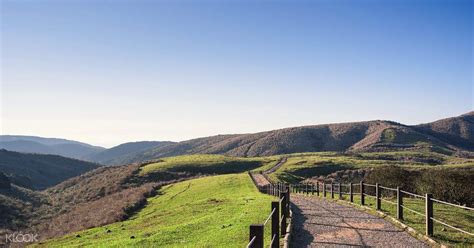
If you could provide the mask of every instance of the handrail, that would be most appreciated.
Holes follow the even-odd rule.
[[[413,213],[423,216],[426,216],[424,214],[409,208],[404,205],[400,205],[401,207]]]
[[[364,193],[362,194],[365,196],[376,198],[376,196],[371,195]]]
[[[295,191],[309,194],[310,191],[314,194],[314,189],[318,190],[318,197],[320,188],[323,190],[323,197],[326,197],[326,193],[331,193],[331,199],[335,194],[339,194],[340,198],[343,195],[351,195],[350,200],[353,203],[353,195],[357,195],[361,194],[361,205],[364,205],[364,196],[370,197],[376,199],[375,205],[377,210],[381,210],[381,202],[392,204],[397,206],[397,218],[403,221],[403,211],[404,209],[414,214],[422,216],[426,218],[426,231],[428,236],[432,236],[434,231],[433,228],[433,222],[436,222],[460,232],[469,235],[474,236],[474,233],[462,229],[448,224],[441,220],[433,218],[433,203],[444,204],[453,207],[459,208],[464,210],[473,211],[473,207],[464,206],[432,198],[432,194],[427,194],[425,196],[402,190],[399,187],[395,188],[386,187],[379,184],[368,184],[361,181],[361,187],[357,187],[357,183],[344,184],[335,182],[327,183],[323,183],[317,182],[317,184],[301,184],[296,185],[300,188]],[[418,198],[426,202],[425,209],[425,213],[412,209],[403,204],[403,195],[409,198],[411,197]],[[389,190],[397,193],[397,197],[396,202],[390,201],[390,197],[382,197],[380,189]],[[371,195],[359,190],[363,190],[363,186],[376,187],[376,195]],[[342,190],[342,186],[352,186],[348,193]],[[310,185],[311,185],[311,188],[306,188]]]
[[[466,207],[468,206],[463,206],[447,202],[441,201],[442,200],[432,199],[434,198],[430,199],[433,200],[435,202],[448,205],[460,208],[467,210],[474,210],[474,208]]]
[[[434,218],[430,218],[430,219],[443,225],[449,227],[458,231],[469,235],[474,236],[474,233],[471,233],[462,229],[455,227],[441,221]]]
[[[384,202],[386,202],[392,204],[397,205],[397,203],[391,201],[381,198],[379,199],[382,200]]]
[[[276,237],[276,234],[274,234],[270,243],[269,248],[271,248],[272,247]]]
[[[272,212],[270,214],[265,221],[263,225],[265,226],[267,223],[271,218],[273,214],[276,210],[276,208],[273,208]]]
[[[420,198],[425,199],[425,197],[420,195],[405,191],[401,190],[400,190],[402,193],[410,195],[416,197]]]
[[[254,242],[256,238],[256,236],[253,236],[253,237],[249,243],[248,242],[247,248],[250,248],[251,246]]]
[[[380,188],[388,190],[397,191],[397,189],[393,188],[386,187],[379,185]]]

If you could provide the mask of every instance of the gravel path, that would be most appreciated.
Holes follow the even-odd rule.
[[[296,195],[292,195],[293,211],[294,218],[293,223],[294,226],[291,247],[430,247],[421,241],[420,241],[401,230],[382,218],[376,217],[354,208],[337,204],[337,203],[314,197]]]
[[[272,173],[282,166],[287,160],[286,156],[285,158],[283,158],[274,166],[266,171],[263,172],[263,174],[257,173],[253,173],[252,175],[258,187],[264,187],[270,184],[270,183],[266,177],[264,175]]]

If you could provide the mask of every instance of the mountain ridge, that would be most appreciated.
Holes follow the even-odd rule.
[[[474,111],[459,116],[439,120],[425,124],[413,125],[405,125],[394,121],[382,120],[312,125],[285,128],[255,133],[222,135],[218,135],[193,139],[175,143],[167,146],[151,149],[139,154],[126,162],[141,162],[162,157],[199,153],[210,154],[219,154],[246,157],[264,156],[300,152],[319,152],[323,151],[350,152],[381,151],[405,149],[433,149],[448,153],[454,153],[461,150],[474,151]],[[445,127],[461,126],[462,133],[451,132],[452,128]]]

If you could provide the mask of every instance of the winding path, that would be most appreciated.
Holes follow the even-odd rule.
[[[373,216],[360,210],[347,206],[340,205],[334,202],[314,197],[296,195],[292,195],[293,211],[293,222],[294,228],[291,243],[291,247],[429,247],[428,245],[404,232],[382,218]]]
[[[285,157],[279,160],[277,164],[274,165],[274,166],[267,170],[262,172],[263,173],[253,173],[252,175],[258,187],[264,187],[270,183],[266,176],[266,175],[274,172],[284,164],[287,160],[287,158]]]

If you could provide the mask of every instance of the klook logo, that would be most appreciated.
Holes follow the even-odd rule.
[[[22,232],[13,232],[15,233],[5,235],[6,243],[22,243],[37,242],[38,240],[38,234],[34,234],[28,233],[23,234]]]

